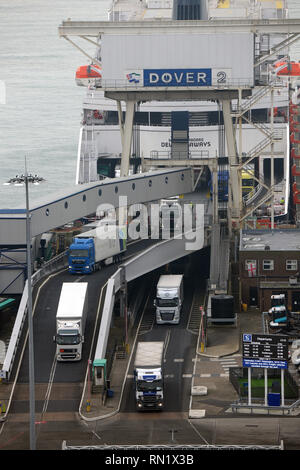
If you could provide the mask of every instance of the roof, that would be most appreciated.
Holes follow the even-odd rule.
[[[0,297],[0,310],[2,310],[10,305],[15,302],[15,299],[11,298],[4,298]]]
[[[272,251],[300,251],[300,229],[280,229],[268,230],[262,229],[264,230],[242,230],[240,234],[240,251],[263,251],[267,250]]]

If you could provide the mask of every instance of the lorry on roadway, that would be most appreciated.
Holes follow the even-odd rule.
[[[180,322],[181,311],[183,303],[184,294],[183,289],[183,274],[173,274],[171,275],[161,275],[158,282],[156,290],[156,298],[154,301],[154,305],[156,309],[156,324],[162,324],[166,323],[177,324]]]
[[[84,342],[84,333],[88,307],[88,283],[83,283],[78,282],[74,283],[63,283],[56,315],[56,334],[53,338],[56,344],[56,355],[57,361],[79,361],[82,357],[82,346]]]
[[[69,248],[68,257],[68,269],[70,273],[74,274],[78,273],[87,274],[91,273],[100,268],[101,264],[107,265],[117,261],[126,250],[126,229],[120,228],[116,226],[108,225],[105,227],[100,226],[88,231],[75,236]]]
[[[135,393],[136,409],[140,411],[148,409],[162,410],[164,406],[163,373],[163,364],[164,342],[150,341],[152,342],[138,342],[134,362],[134,375]]]

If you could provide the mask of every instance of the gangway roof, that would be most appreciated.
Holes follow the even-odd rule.
[[[110,207],[117,207],[158,200],[167,197],[193,192],[193,170],[189,167],[182,168],[165,170],[163,169],[135,175],[121,178],[106,179],[97,183],[91,183],[80,185],[76,185],[67,191],[40,200],[30,207],[31,219],[31,233],[32,237],[64,225],[85,216],[96,213],[98,208],[104,210],[104,205],[110,204]],[[26,239],[26,209],[0,209],[0,222],[1,226],[0,237],[0,247],[19,246],[24,246]]]
[[[246,32],[258,34],[287,34],[300,33],[300,19],[282,19],[278,20],[274,19],[248,20],[250,19],[210,20],[206,21],[202,20],[178,21],[174,20],[154,21],[132,21],[120,22],[98,21],[63,21],[58,29],[60,37],[73,36],[81,36],[94,37],[98,38],[100,34],[119,31],[122,35],[126,34],[139,33],[155,34],[164,31],[173,31],[177,34],[184,33],[197,33],[201,32],[205,33]]]

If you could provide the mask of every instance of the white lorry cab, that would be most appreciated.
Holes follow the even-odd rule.
[[[156,309],[156,324],[162,324],[166,323],[177,324],[180,322],[181,311],[183,303],[184,294],[183,289],[183,274],[175,275],[161,275],[158,282],[156,290],[156,298],[154,301],[154,305]]]

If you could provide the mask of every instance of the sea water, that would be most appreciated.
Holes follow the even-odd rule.
[[[5,103],[0,104],[0,208],[25,207],[25,187],[3,186],[3,183],[18,174],[24,173],[26,156],[28,171],[45,178],[46,182],[39,186],[30,185],[30,200],[35,202],[40,196],[44,197],[75,183],[76,164],[82,106],[83,99],[86,93],[86,88],[77,86],[75,82],[76,69],[81,65],[89,63],[89,59],[67,41],[58,35],[58,27],[62,21],[70,18],[74,20],[106,20],[109,0],[0,0],[0,81],[5,84]],[[93,56],[96,49],[95,45],[74,37],[75,42],[86,50]]]

